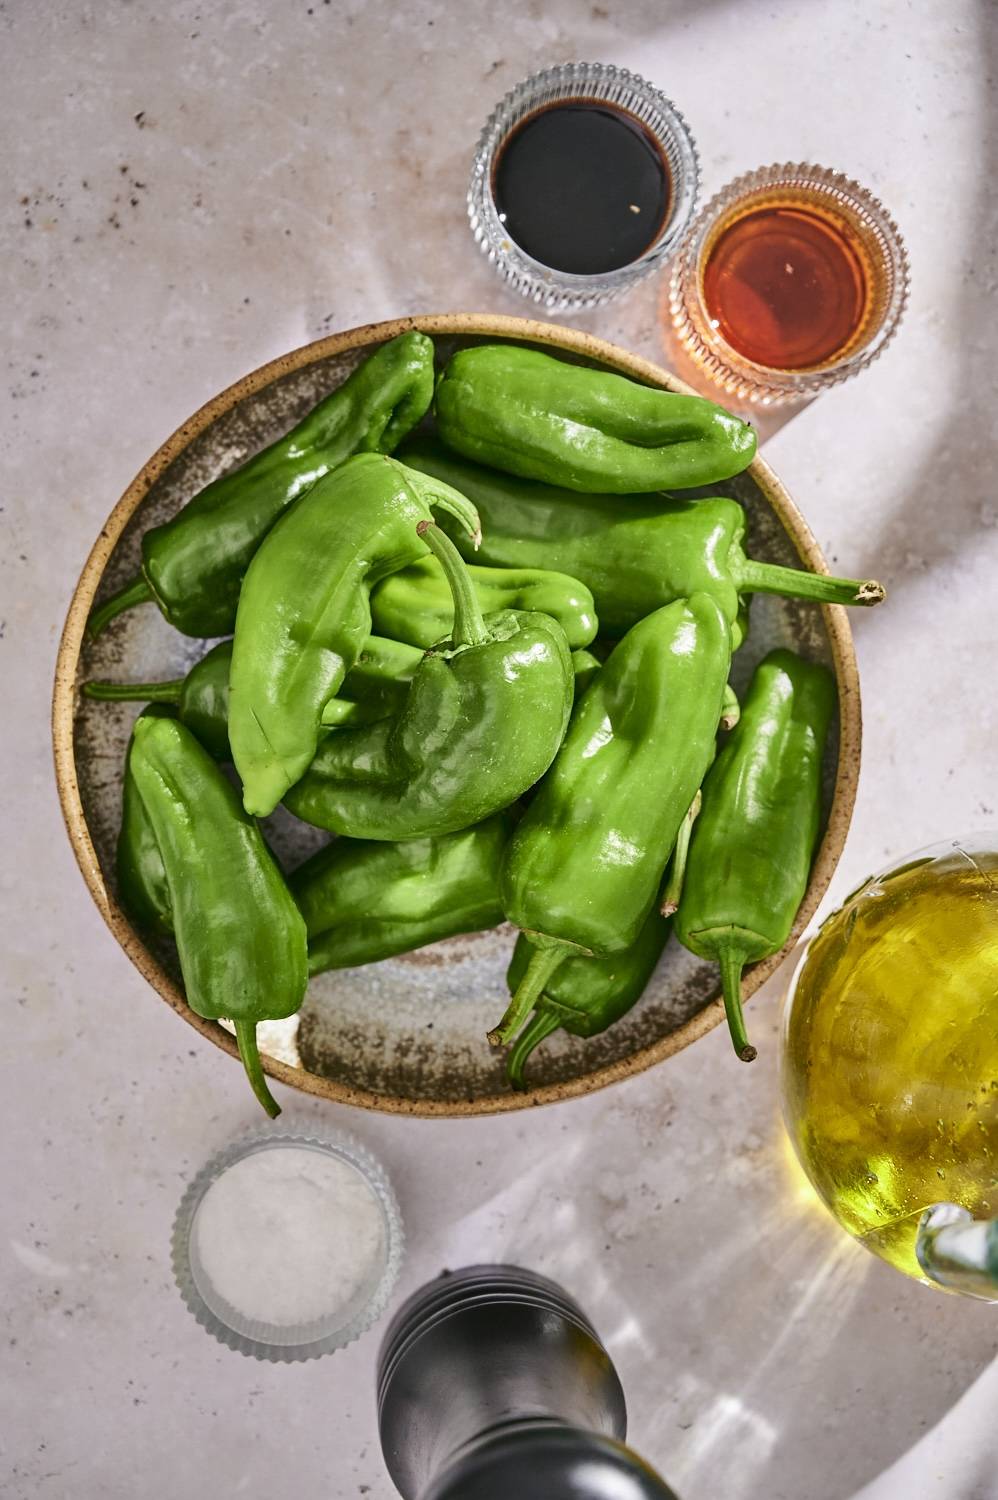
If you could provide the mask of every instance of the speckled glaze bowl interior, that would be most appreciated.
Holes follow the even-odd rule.
[[[53,707],[53,732],[57,782],[69,836],[89,890],[112,933],[158,994],[203,1035],[234,1056],[234,1040],[225,1026],[197,1018],[185,1003],[175,951],[144,940],[131,926],[117,902],[114,855],[120,817],[123,759],[137,705],[96,703],[80,697],[79,684],[90,677],[142,680],[180,676],[203,652],[206,644],[175,633],[151,604],[122,615],[94,644],[84,639],[91,604],[137,574],[141,533],[171,516],[207,482],[275,439],[348,374],[374,348],[411,327],[433,336],[441,363],[458,346],[499,339],[538,344],[566,359],[610,368],[662,389],[685,389],[661,368],[580,331],[514,317],[453,314],[402,319],[338,333],[281,357],[234,384],[191,417],[146,464],[122,497],[98,535],[74,593],[59,649]],[[583,1042],[558,1032],[531,1060],[532,1091],[516,1095],[506,1085],[502,1055],[489,1048],[484,1033],[506,1005],[505,971],[515,934],[506,928],[453,939],[374,966],[325,974],[312,981],[299,1017],[259,1027],[265,1066],[273,1077],[307,1092],[358,1106],[417,1115],[467,1115],[519,1108],[586,1093],[658,1063],[712,1029],[723,1016],[715,968],[696,960],[672,939],[644,998],[629,1015],[604,1035]],[[860,705],[854,653],[845,610],[759,596],[753,601],[751,632],[732,669],[736,689],[744,686],[757,660],[778,643],[828,663],[838,680],[839,713],[826,764],[828,824],[786,953],[819,904],[842,850],[854,801],[860,758]],[[746,473],[714,490],[732,494],[747,508],[749,552],[767,561],[827,571],[819,549],[787,492],[765,462],[757,458]],[[280,812],[267,822],[268,839],[290,869],[327,837]],[[782,953],[746,971],[745,994],[751,994],[780,963]]]

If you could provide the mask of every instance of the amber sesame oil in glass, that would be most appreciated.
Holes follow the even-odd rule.
[[[943,1200],[966,1210],[978,1221],[998,1216],[998,835],[986,840],[955,840],[923,852],[864,885],[826,922],[809,945],[794,978],[786,1012],[783,1060],[783,1093],[786,1124],[802,1164],[817,1192],[842,1227],[874,1253],[909,1276],[955,1284],[933,1274],[918,1246],[922,1212]],[[982,1282],[972,1293],[998,1299],[998,1284]]]
[[[856,181],[818,165],[788,163],[762,168],[735,179],[709,202],[694,222],[672,267],[667,316],[682,349],[701,373],[734,401],[769,405],[814,396],[865,368],[887,347],[898,327],[908,298],[908,259],[899,230],[882,203]]]

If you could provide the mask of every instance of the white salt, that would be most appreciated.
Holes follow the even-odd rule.
[[[197,1259],[212,1286],[243,1318],[283,1327],[334,1318],[375,1282],[384,1260],[385,1233],[382,1209],[372,1189],[351,1165],[322,1151],[292,1145],[263,1148],[239,1160],[208,1189],[198,1209],[195,1225]]]

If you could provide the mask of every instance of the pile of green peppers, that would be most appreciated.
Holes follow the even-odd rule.
[[[143,539],[141,574],[94,608],[92,636],[136,604],[153,602],[176,630],[217,641],[181,680],[84,684],[93,700],[144,702],[127,748],[117,866],[119,899],[140,931],[175,942],[189,1006],[202,1017],[230,1020],[251,1086],[268,1113],[277,1113],[256,1041],[257,1023],[294,1014],[312,974],[379,961],[454,935],[512,922],[520,931],[508,972],[509,999],[488,1040],[508,1047],[509,1082],[524,1089],[530,1053],[558,1028],[584,1039],[605,1030],[639,1002],[670,936],[718,966],[732,1039],[740,1058],[754,1057],[741,1009],[742,970],[784,946],[808,882],[822,821],[822,768],[836,697],[826,668],[777,649],[760,661],[740,704],[729,683],[731,656],[746,639],[748,597],[760,591],[826,603],[876,604],[880,585],[771,566],[744,553],[745,514],[732,498],[677,495],[724,482],[752,462],[756,436],[747,424],[701,397],[673,394],[517,344],[466,346],[437,371],[432,340],[413,331],[384,344],[285,437],[218,478]],[[278,806],[335,837],[290,875],[278,866],[261,824]]]

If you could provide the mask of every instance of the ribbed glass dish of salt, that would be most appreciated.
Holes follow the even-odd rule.
[[[400,1269],[404,1238],[397,1200],[382,1166],[346,1132],[289,1128],[263,1129],[238,1140],[207,1162],[190,1184],[176,1213],[172,1244],[173,1271],[183,1299],[199,1323],[229,1348],[261,1359],[291,1362],[319,1357],[352,1342],[383,1313]]]

